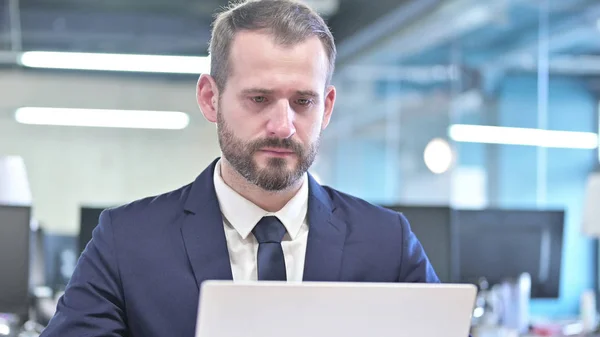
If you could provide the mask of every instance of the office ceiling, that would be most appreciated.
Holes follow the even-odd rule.
[[[19,0],[11,0],[0,3],[0,50],[47,50],[101,52],[158,54],[205,55],[210,35],[210,24],[215,13],[223,6],[227,6],[228,0]],[[379,0],[375,2],[362,0],[304,0],[319,6],[330,2],[337,3],[336,11],[330,15],[325,15],[338,42],[340,43],[379,18],[404,3],[413,0]]]
[[[409,3],[399,9],[407,13],[403,17],[411,17],[419,3],[427,2],[436,5],[418,14],[417,19],[408,20],[398,29],[378,32],[370,35],[370,48],[355,49],[355,53],[345,58],[346,67],[338,67],[337,83],[346,83],[357,77],[358,69],[363,69],[356,84],[347,85],[349,89],[335,105],[345,113],[337,113],[337,124],[345,126],[329,134],[335,139],[341,135],[347,136],[353,132],[361,131],[371,138],[380,139],[388,135],[390,116],[401,116],[403,126],[402,139],[430,138],[441,135],[422,128],[405,127],[411,123],[432,117],[441,125],[448,125],[450,116],[479,116],[487,113],[490,102],[494,99],[506,75],[512,73],[537,75],[538,66],[547,64],[550,76],[565,76],[579,79],[592,92],[600,95],[600,3],[596,0],[497,0],[423,0]],[[460,76],[438,76],[438,72],[453,68]],[[421,76],[410,76],[414,68],[430,75],[425,82]],[[378,68],[379,78],[364,75],[369,67]],[[378,108],[372,108],[374,102],[382,102]],[[362,97],[357,101],[346,98]],[[387,88],[381,83],[392,83]]]
[[[600,3],[596,0],[510,0],[494,1],[472,0],[445,0],[436,8],[421,16],[414,23],[388,34],[378,46],[364,51],[354,57],[353,62],[363,64],[446,64],[454,62],[464,62],[474,66],[480,66],[493,61],[510,60],[529,55],[537,56],[539,37],[549,38],[549,51],[551,55],[567,54],[572,55],[583,54],[600,54]],[[544,19],[548,20],[546,29],[540,22]]]

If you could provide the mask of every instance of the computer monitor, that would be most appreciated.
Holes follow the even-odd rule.
[[[485,278],[491,286],[510,278],[516,278],[522,273],[526,272],[530,274],[532,283],[531,298],[557,298],[559,294],[559,289],[562,255],[563,231],[565,212],[560,210],[513,210],[488,209],[484,210],[458,210],[455,216],[458,234],[458,261],[459,282],[477,283],[480,278]]]
[[[0,205],[0,313],[8,313],[17,315],[22,318],[27,317],[29,305],[29,260],[31,209],[27,206]]]
[[[78,238],[78,250],[79,255],[82,253],[88,243],[92,238],[93,231],[98,224],[100,215],[102,211],[106,209],[105,207],[93,207],[85,206],[80,208],[80,230]]]
[[[30,274],[29,279],[31,288],[46,286],[45,269],[45,253],[44,242],[45,232],[39,224],[38,222],[35,226],[32,226],[30,234]]]
[[[76,236],[72,235],[46,234],[44,237],[44,249],[45,277],[47,286],[51,288],[54,293],[64,291],[71,277],[76,265],[79,255],[77,255],[78,247],[77,242],[78,240]]]
[[[452,219],[453,211],[450,207],[442,206],[397,205],[386,206],[384,207],[404,214],[409,222],[412,230],[421,243],[436,273],[442,282],[451,282],[455,277],[455,269],[453,257],[457,254],[456,247],[453,243],[453,238]]]

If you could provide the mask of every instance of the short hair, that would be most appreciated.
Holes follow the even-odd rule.
[[[247,0],[236,4],[232,4],[222,12],[217,14],[213,24],[209,52],[211,63],[211,73],[220,91],[224,90],[231,69],[230,60],[230,53],[232,42],[237,32],[242,31],[252,31],[265,30],[274,37],[276,43],[285,46],[291,46],[300,43],[313,36],[317,36],[324,46],[329,62],[326,83],[330,83],[334,71],[336,55],[336,48],[333,36],[329,28],[321,16],[309,7],[294,0]]]

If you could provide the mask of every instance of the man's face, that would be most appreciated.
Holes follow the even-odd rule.
[[[311,166],[318,151],[321,132],[328,124],[335,98],[335,89],[326,87],[326,77],[328,69],[328,59],[319,38],[311,38],[297,45],[289,47],[276,45],[270,35],[257,32],[240,32],[233,41],[230,58],[230,72],[224,92],[220,93],[217,114],[217,121],[219,141],[224,158],[247,180],[266,190],[273,191],[283,190],[296,182]]]

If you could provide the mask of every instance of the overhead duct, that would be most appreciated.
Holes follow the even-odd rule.
[[[351,61],[355,63],[378,63],[386,61],[395,62],[402,58],[414,55],[424,50],[441,44],[464,34],[486,26],[498,19],[505,10],[510,2],[515,2],[520,0],[511,0],[487,2],[483,3],[475,0],[454,0],[441,3],[406,28],[390,30],[378,37],[380,44],[372,45],[366,50],[354,50],[359,55]],[[340,51],[344,51],[343,45]],[[433,1],[428,2],[430,6]],[[410,6],[407,10],[413,9]]]
[[[402,81],[411,83],[422,84],[444,83],[459,80],[461,76],[461,69],[454,65],[435,64],[423,66],[353,66],[345,67],[339,74],[339,78],[346,80],[364,81],[373,83],[379,80],[394,81]]]
[[[343,40],[338,46],[338,63],[341,65],[355,61],[359,64],[361,54],[370,52],[379,41],[389,36],[391,32],[396,32],[400,30],[415,18],[430,12],[443,1],[441,0],[422,0],[420,1],[409,1],[372,23],[349,38]]]
[[[400,59],[412,56],[455,39],[468,33],[501,22],[512,5],[527,4],[527,0],[480,1],[476,0],[451,0],[445,1],[424,0],[413,1],[388,16],[402,18],[401,24],[388,23],[384,26],[385,19],[371,25],[358,34],[344,41],[338,48],[341,68],[347,63],[368,64],[387,62],[396,62]],[[591,6],[581,11],[580,15],[561,23],[552,23],[552,38],[550,42],[550,49],[557,50],[574,45],[592,34],[598,34],[597,21],[600,16],[600,6]],[[538,32],[530,36],[526,36],[518,43],[519,47],[506,55],[499,56],[497,61],[490,61],[494,65],[485,66],[490,68],[499,64],[516,64],[525,53],[536,53]],[[573,10],[583,5],[581,1],[567,1],[559,6],[551,6],[550,11],[562,11]],[[412,20],[417,16],[419,20]]]
[[[447,95],[441,93],[434,95],[425,95],[420,92],[415,91],[401,94],[383,99],[367,99],[363,96],[353,96],[357,99],[348,99],[341,102],[335,108],[339,111],[343,110],[349,112],[343,114],[343,117],[331,124],[324,135],[324,138],[333,138],[349,136],[353,134],[359,129],[367,128],[373,125],[383,122],[392,115],[396,116],[401,115],[403,119],[407,118],[411,115],[422,117],[435,112],[441,106],[445,106],[449,103]],[[374,102],[367,107],[369,113],[364,113],[365,102]]]
[[[552,23],[548,44],[548,52],[551,54],[559,53],[584,41],[595,40],[600,33],[597,26],[597,21],[600,16],[600,5],[595,5],[585,9],[581,14],[559,23]],[[516,47],[494,59],[487,60],[483,66],[483,72],[493,71],[498,69],[517,68],[525,68],[535,66],[538,44],[539,34],[536,32],[520,38],[515,44]],[[555,66],[560,69],[562,61]]]
[[[556,56],[551,58],[549,62],[549,70],[551,74],[560,74],[586,76],[600,75],[600,56],[590,55],[565,55],[563,56]],[[525,62],[522,64],[512,65],[507,68],[509,69],[523,70],[537,72],[537,60],[533,60],[530,62]]]
[[[344,137],[351,135],[357,131],[384,122],[390,115],[389,109],[393,109],[392,114],[401,115],[404,122],[414,118],[421,118],[435,114],[452,112],[455,117],[467,114],[480,112],[485,100],[484,93],[474,89],[453,95],[447,92],[431,92],[411,91],[382,99],[373,97],[367,98],[363,95],[352,95],[352,93],[344,93],[347,98],[337,104],[335,109],[346,111],[340,119],[330,125],[323,137],[328,138]],[[366,102],[372,102],[368,107],[369,113],[365,113],[361,110]]]

